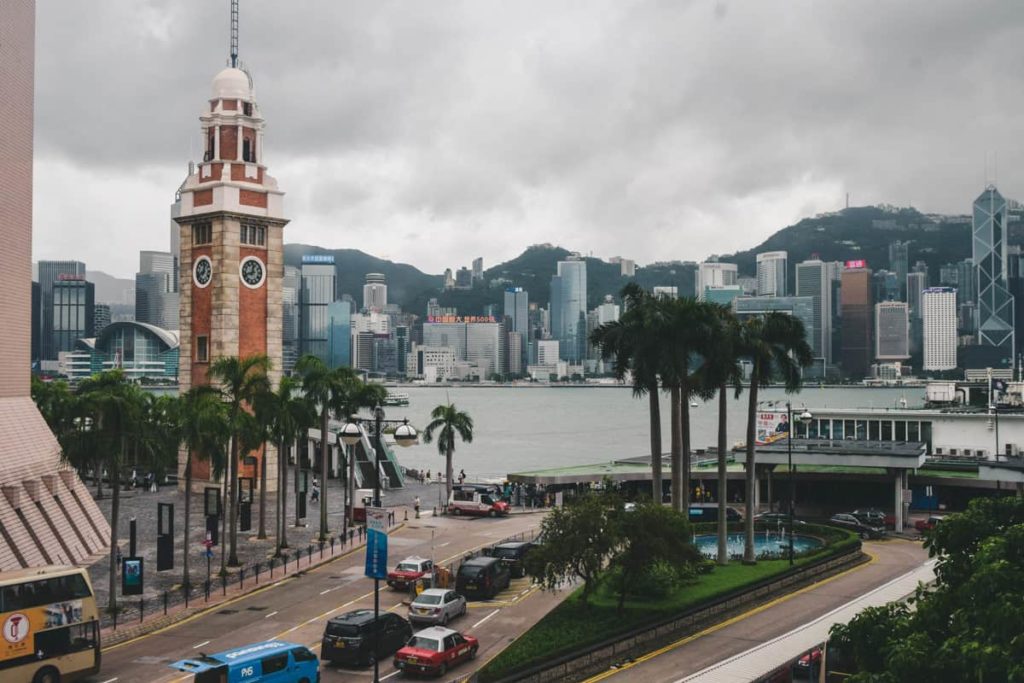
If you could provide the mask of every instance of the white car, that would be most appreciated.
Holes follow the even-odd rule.
[[[450,589],[438,588],[426,589],[416,597],[409,607],[408,618],[411,622],[420,623],[448,625],[449,620],[466,614],[467,604],[465,597]]]

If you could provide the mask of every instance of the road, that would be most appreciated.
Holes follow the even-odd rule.
[[[364,552],[359,550],[320,567],[226,603],[219,608],[140,638],[103,650],[102,672],[90,680],[96,683],[147,683],[191,680],[191,676],[170,670],[168,663],[203,653],[214,653],[261,640],[280,639],[304,644],[318,652],[325,622],[330,617],[350,610],[373,607],[373,581],[363,576]],[[529,513],[502,519],[426,518],[408,522],[404,528],[392,533],[389,539],[389,565],[411,555],[430,557],[432,550],[438,564],[444,564],[511,535],[537,528],[543,516]],[[530,586],[527,579],[514,579],[511,587],[492,601],[470,602],[468,614],[452,623],[452,628],[477,636],[482,646],[477,660],[457,668],[452,675],[465,676],[502,649],[509,640],[533,624],[565,596],[545,594]],[[372,669],[350,669],[323,664],[323,681],[372,679]],[[381,585],[380,610],[392,610],[406,616],[401,594]],[[381,679],[397,674],[389,659],[381,662]]]
[[[605,680],[675,681],[789,631],[921,565],[929,558],[921,543],[899,539],[891,539],[883,541],[864,541],[864,551],[872,557],[870,563],[857,567],[755,608],[637,659],[633,662],[589,678],[588,683]]]

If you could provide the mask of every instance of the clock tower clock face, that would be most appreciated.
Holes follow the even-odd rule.
[[[257,257],[251,256],[244,259],[240,264],[239,271],[241,280],[245,286],[254,289],[262,286],[266,278],[266,269],[264,263]]]
[[[195,260],[193,268],[193,278],[196,285],[201,288],[207,287],[212,280],[212,264],[210,258],[206,256],[201,256]]]

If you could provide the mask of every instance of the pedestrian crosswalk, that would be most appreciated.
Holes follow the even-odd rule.
[[[471,608],[480,608],[509,606],[515,604],[537,588],[529,577],[512,579],[508,588],[496,594],[493,599],[487,600],[472,601],[467,604]]]

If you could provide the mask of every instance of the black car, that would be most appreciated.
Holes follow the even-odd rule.
[[[886,533],[883,527],[866,524],[851,514],[842,513],[834,515],[830,518],[830,524],[849,529],[856,532],[863,538],[880,538]]]
[[[536,547],[533,543],[527,542],[507,542],[493,546],[490,551],[489,555],[500,560],[508,566],[513,577],[522,577],[526,575],[524,561],[527,553]]]
[[[489,599],[510,586],[511,572],[509,566],[498,558],[482,556],[473,558],[462,563],[456,576],[456,591],[469,598],[476,598]]]
[[[329,661],[333,664],[368,665],[391,656],[406,643],[412,635],[412,629],[408,621],[396,614],[383,612],[375,624],[373,611],[364,609],[346,613],[330,619],[326,625],[322,641],[321,659]],[[379,633],[379,641],[375,652],[373,647]]]

